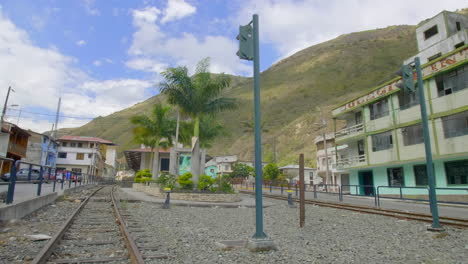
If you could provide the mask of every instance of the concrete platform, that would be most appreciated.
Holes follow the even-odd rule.
[[[4,203],[0,203],[0,221],[8,221],[14,219],[18,219],[22,218],[43,207],[49,204],[54,202],[60,196],[76,192],[96,185],[88,185],[83,185],[63,190],[57,190],[57,192],[51,192],[44,194],[40,196],[36,196],[18,197],[18,199],[15,199],[13,204],[8,205]]]
[[[244,207],[251,208],[255,208],[255,199],[251,196],[245,195],[241,195],[241,201],[239,202],[226,203],[220,202],[202,202],[194,201],[174,200],[170,199],[171,206],[179,206],[202,207],[214,207],[235,208]],[[149,195],[145,193],[133,190],[132,188],[119,188],[125,194],[128,201],[140,201],[151,202],[155,203],[164,204],[165,200],[164,199]],[[273,204],[264,200],[263,203],[263,208],[268,207]]]

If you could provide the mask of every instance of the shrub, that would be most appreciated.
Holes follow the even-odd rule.
[[[263,170],[263,175],[262,175],[264,179],[273,180],[277,179],[280,174],[279,168],[278,168],[277,164],[273,163],[268,163]]]
[[[231,178],[246,178],[253,172],[253,168],[245,164],[240,163],[236,163],[233,167],[233,171],[230,175]]]
[[[199,178],[198,185],[198,189],[201,190],[205,191],[210,189],[210,188],[215,182],[215,180],[209,176],[207,175],[200,175]]]
[[[141,177],[139,178],[135,178],[135,183],[144,183],[149,182],[153,182],[156,181],[151,178],[147,177]]]
[[[147,178],[151,179],[152,177],[152,175],[149,169],[144,169],[146,170],[140,170],[135,174],[134,181],[136,183],[141,183],[143,178]]]
[[[230,176],[226,175],[222,175],[224,176],[219,177],[215,180],[216,182],[217,183],[208,189],[212,192],[227,193],[235,193],[235,191],[234,189],[228,180]]]
[[[191,180],[192,176],[193,175],[189,172],[186,173],[178,177],[177,181],[181,187],[181,188],[186,190],[194,188],[193,187],[193,181]]]
[[[154,181],[159,184],[161,188],[162,189],[166,188],[170,188],[171,190],[175,189],[177,180],[175,176],[175,175],[164,173],[163,173]]]

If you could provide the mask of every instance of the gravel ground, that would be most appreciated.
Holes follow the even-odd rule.
[[[169,210],[161,209],[161,205],[152,203],[129,203],[125,206],[134,219],[138,219],[142,227],[147,230],[148,237],[146,243],[159,246],[158,253],[174,257],[170,259],[154,261],[150,263],[432,263],[468,263],[468,230],[450,228],[444,233],[435,233],[426,231],[426,223],[400,220],[383,216],[364,214],[343,210],[306,205],[306,223],[304,228],[298,228],[299,209],[288,208],[285,201],[266,199],[275,205],[264,209],[264,220],[265,232],[273,239],[279,250],[260,253],[252,253],[245,248],[237,248],[226,252],[216,246],[216,241],[227,240],[246,240],[254,234],[255,208],[225,208],[173,207]]]
[[[0,263],[27,263],[34,258],[34,257],[47,242],[47,240],[41,241],[32,241],[25,235],[42,234],[53,236],[58,229],[77,207],[80,203],[94,188],[80,191],[67,196],[61,196],[53,203],[29,215],[22,219],[9,221],[0,225]]]

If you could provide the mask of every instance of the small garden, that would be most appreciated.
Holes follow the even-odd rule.
[[[161,190],[163,190],[167,188],[171,190],[171,192],[192,193],[220,193],[231,194],[236,193],[232,185],[229,180],[229,176],[221,176],[215,179],[207,175],[200,175],[197,184],[192,180],[192,174],[188,172],[178,177],[174,175],[167,173],[161,173],[157,179],[152,179],[152,175],[148,169],[144,170],[139,170],[136,174],[134,180],[135,183],[148,183],[152,182],[158,184]]]

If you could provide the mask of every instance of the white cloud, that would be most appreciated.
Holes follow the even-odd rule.
[[[172,21],[177,20],[195,13],[197,8],[193,6],[183,0],[168,0],[168,3],[166,8],[164,11],[164,15],[161,21],[163,23],[169,22]]]
[[[76,45],[81,46],[85,45],[88,43],[84,40],[80,40],[76,42]]]
[[[78,126],[90,120],[78,117],[91,117],[107,115],[125,108],[145,99],[145,90],[152,89],[152,83],[142,80],[129,79],[107,80],[95,80],[76,67],[76,59],[61,54],[56,48],[40,48],[34,45],[25,31],[17,27],[0,13],[0,63],[0,88],[0,98],[6,98],[7,86],[11,86],[15,91],[10,94],[9,104],[19,104],[23,110],[24,115],[21,119],[20,125],[37,131],[50,130],[52,117],[31,113],[26,116],[26,111],[54,114],[56,109],[58,97],[62,98],[61,116],[72,116],[77,118],[62,118],[59,127]],[[101,62],[112,63],[111,59],[103,58]]]
[[[181,37],[169,37],[161,29],[158,24],[158,16],[161,12],[153,7],[147,7],[141,10],[133,10],[133,23],[136,29],[128,52],[132,57],[125,63],[129,68],[155,72],[160,70],[161,67],[165,67],[172,64],[188,66],[190,70],[194,70],[196,63],[207,56],[211,58],[210,72],[224,72],[232,74],[241,74],[250,73],[250,67],[248,67],[239,60],[235,54],[237,50],[237,41],[223,36],[207,36],[203,38],[198,38],[192,34],[187,33],[183,33]]]
[[[253,13],[258,13],[262,42],[271,43],[279,52],[281,57],[287,56],[307,47],[336,37],[342,34],[371,29],[380,28],[397,24],[416,24],[425,19],[433,16],[444,9],[451,10],[463,7],[459,0],[449,0],[445,1],[435,0],[426,0],[423,4],[419,1],[396,0],[392,1],[382,0],[359,0],[337,1],[297,0],[251,0],[247,2],[241,2],[242,8],[235,20],[236,24],[245,24],[250,20]]]
[[[98,67],[102,65],[102,62],[99,60],[94,60],[93,63],[94,66]]]
[[[84,0],[83,3],[86,11],[89,15],[96,16],[100,15],[100,11],[94,6],[95,2],[95,0]]]
[[[137,70],[141,70],[143,71],[159,73],[163,71],[167,68],[168,65],[164,63],[160,63],[154,60],[147,58],[136,58],[126,62],[125,65],[130,68]]]

